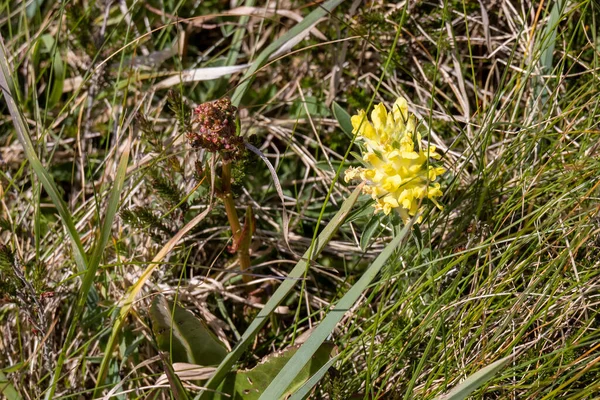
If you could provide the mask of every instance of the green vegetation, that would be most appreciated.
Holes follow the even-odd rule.
[[[0,8],[0,397],[10,399],[273,399],[288,396],[293,399],[594,399],[600,391],[600,326],[597,302],[600,285],[600,171],[598,2],[405,2],[332,0],[315,2],[217,1],[4,1]],[[373,214],[373,200],[343,178],[347,168],[364,166],[350,117],[383,102],[389,109],[399,96],[407,99],[425,144],[435,145],[446,172],[439,177],[442,211],[425,199],[422,223],[404,222],[397,212]]]

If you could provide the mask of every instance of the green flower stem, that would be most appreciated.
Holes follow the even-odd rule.
[[[222,197],[230,226],[232,231],[234,244],[242,272],[249,271],[251,264],[249,253],[252,232],[244,232],[240,224],[231,189],[231,165],[229,161],[224,161],[222,167]],[[251,277],[245,274],[243,276],[243,281],[247,282],[251,281]]]

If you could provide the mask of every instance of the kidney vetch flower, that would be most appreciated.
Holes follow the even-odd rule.
[[[438,208],[443,209],[435,198],[443,195],[439,183],[434,182],[439,175],[445,172],[445,168],[432,165],[429,159],[441,159],[434,145],[422,147],[421,136],[416,130],[417,126],[415,116],[408,113],[408,104],[406,99],[399,97],[395,102],[390,113],[382,103],[376,106],[371,114],[371,122],[368,121],[365,111],[361,109],[351,120],[357,139],[363,142],[365,150],[363,156],[365,167],[347,169],[345,173],[345,181],[360,179],[367,182],[362,191],[371,195],[375,202],[375,212],[383,211],[387,216],[393,208],[397,210],[405,223],[413,216],[422,211],[421,200],[426,198],[431,200]],[[420,215],[417,222],[421,222],[422,217]]]

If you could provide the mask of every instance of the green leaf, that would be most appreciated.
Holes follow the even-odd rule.
[[[360,161],[364,166],[364,162],[362,158],[361,154],[358,153],[353,151],[350,151],[349,154],[353,156],[355,159],[356,160]]]
[[[215,400],[223,400],[228,399],[237,400],[257,400],[272,381],[280,370],[291,358],[297,351],[300,346],[293,346],[281,352],[271,354],[261,361],[257,366],[250,370],[230,372],[223,381],[217,390],[214,397]],[[331,354],[334,348],[332,343],[327,342],[322,344],[306,366],[301,370],[285,391],[283,396],[290,395],[303,386],[303,385],[312,375],[321,370],[321,367],[328,363]]]
[[[219,366],[214,375],[205,385],[206,389],[216,388],[235,363],[240,357],[262,327],[269,320],[269,316],[273,313],[276,308],[286,297],[303,276],[308,266],[308,260],[314,260],[320,253],[331,239],[337,230],[342,224],[350,212],[362,190],[362,185],[359,185],[349,197],[344,202],[336,214],[326,226],[310,248],[306,252],[279,287],[258,314],[244,333],[240,341],[236,346],[227,356]],[[208,398],[212,395],[210,391],[205,391],[200,398]]]
[[[22,398],[15,389],[14,387],[6,377],[3,372],[0,371],[0,393],[1,397],[5,398],[8,400],[21,400]]]
[[[488,381],[510,361],[511,357],[506,357],[495,362],[480,370],[466,379],[448,393],[436,398],[435,400],[461,400],[465,399],[473,392]]]
[[[226,356],[227,350],[221,341],[217,339],[207,326],[191,312],[169,301],[163,296],[156,296],[150,309],[150,316],[152,323],[152,329],[156,338],[159,349],[171,354],[171,362],[184,362],[203,366],[218,365]]]
[[[32,19],[36,14],[40,12],[41,5],[43,4],[43,0],[33,0],[27,4],[26,10],[26,14],[27,18]]]
[[[565,0],[557,0],[553,6],[547,23],[537,43],[540,54],[538,62],[542,74],[551,74],[553,69],[553,59],[556,42],[557,32],[560,22],[564,15],[565,9]],[[550,92],[548,88],[548,83],[543,77],[537,77],[534,81],[535,96],[539,97],[544,111],[549,108],[548,99]]]
[[[332,107],[332,111],[334,116],[338,122],[342,130],[349,138],[353,138],[354,134],[353,133],[353,128],[350,115],[336,102],[333,102]]]
[[[348,291],[315,329],[307,340],[279,373],[259,399],[264,400],[277,399],[281,397],[285,390],[322,344],[335,328],[347,311],[353,307],[365,290],[370,284],[391,256],[395,252],[406,237],[413,223],[408,223],[396,237],[389,243],[356,283]]]
[[[541,53],[539,61],[543,73],[550,74],[553,66],[553,55],[556,43],[557,30],[564,11],[564,0],[559,0],[554,3],[547,24],[541,36],[541,42],[539,42]]]
[[[212,202],[208,207],[190,221],[173,236],[161,249],[154,257],[145,270],[138,279],[129,289],[125,296],[120,302],[121,307],[116,318],[113,323],[112,331],[107,343],[97,376],[97,381],[92,398],[99,397],[109,367],[111,362],[113,351],[117,343],[117,339],[122,327],[126,323],[128,315],[137,297],[154,270],[158,267],[164,258],[189,231],[190,231],[212,211]]]

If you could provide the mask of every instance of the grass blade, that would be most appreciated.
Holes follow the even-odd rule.
[[[259,55],[244,75],[240,84],[236,89],[231,99],[232,104],[236,106],[240,105],[243,96],[248,89],[253,80],[255,74],[268,60],[271,55],[277,51],[288,42],[295,39],[305,31],[310,28],[328,13],[329,13],[345,0],[329,0],[319,6],[305,17],[301,22],[296,25],[264,49]]]
[[[377,275],[390,257],[406,237],[412,225],[410,222],[400,232],[384,249],[355,284],[349,290],[316,328],[311,335],[298,351],[280,372],[270,385],[261,396],[259,400],[279,399],[289,385],[300,371],[330,334],[349,309],[354,306],[357,300]]]
[[[436,398],[435,400],[461,400],[465,399],[474,391],[487,382],[500,370],[508,363],[511,357],[506,357],[491,364],[470,376],[449,392],[446,394]]]
[[[52,383],[46,394],[46,400],[52,399],[62,370],[69,346],[78,326],[78,322],[83,312],[85,306],[85,302],[94,282],[96,272],[101,260],[102,255],[110,237],[114,218],[117,212],[126,175],[129,156],[131,138],[129,138],[119,162],[115,179],[109,198],[102,228],[88,267],[84,275],[75,312],[60,354],[57,363],[53,376]]]
[[[19,141],[23,147],[26,156],[42,185],[50,197],[60,216],[65,226],[71,240],[76,263],[80,272],[87,270],[87,264],[84,250],[78,233],[75,227],[71,214],[67,208],[56,186],[52,177],[45,169],[38,157],[30,137],[29,132],[16,101],[18,97],[16,94],[16,87],[12,79],[4,46],[4,39],[0,33],[0,90],[2,91],[6,104],[11,116]]]
[[[308,265],[308,260],[313,260],[323,249],[344,221],[351,210],[362,190],[362,185],[359,185],[349,197],[345,200],[340,209],[319,235],[314,244],[305,253],[302,258],[296,265],[288,275],[288,279],[284,280],[253,321],[243,334],[241,340],[236,346],[227,356],[219,366],[214,375],[207,383],[205,387],[212,389],[216,388],[236,361],[238,360],[258,332],[267,320],[269,316],[295,286],[299,278],[303,277]],[[213,393],[206,391],[199,398],[207,398]],[[287,389],[288,384],[283,390]]]
[[[334,363],[338,360],[338,356],[332,358],[326,363],[295,392],[288,400],[301,400],[307,398],[311,391],[314,387],[320,380]]]

